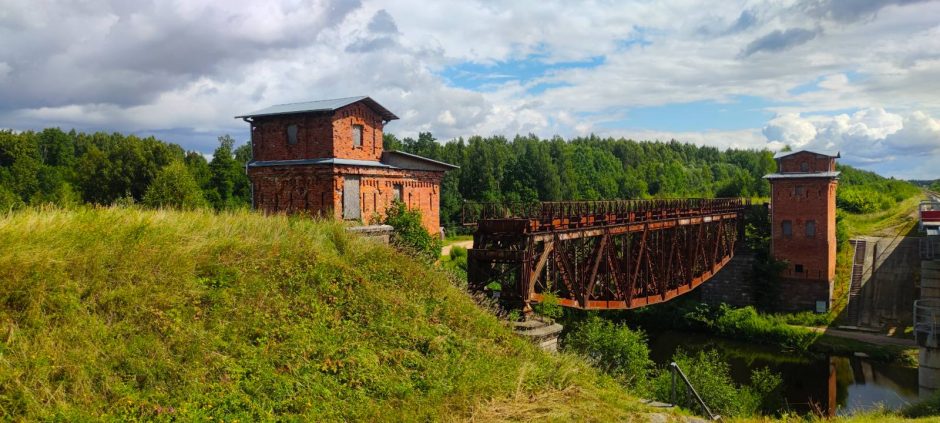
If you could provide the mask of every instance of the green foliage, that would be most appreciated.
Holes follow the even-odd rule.
[[[752,384],[743,386],[736,384],[731,377],[729,365],[721,359],[717,351],[713,350],[702,351],[692,355],[680,350],[673,356],[673,360],[686,375],[693,386],[713,413],[726,417],[744,417],[757,415],[761,412],[775,412],[778,405],[776,401],[783,378],[767,369],[760,369],[753,371],[751,376]],[[670,369],[666,368],[659,371],[651,383],[651,391],[654,398],[664,402],[672,402],[672,386],[673,376]],[[677,375],[676,404],[688,409],[702,412],[701,408],[692,395],[686,391],[685,386]]]
[[[402,202],[396,201],[386,210],[386,223],[394,228],[393,242],[400,248],[413,252],[418,256],[429,261],[436,261],[440,255],[442,242],[439,238],[429,234],[422,224],[422,218],[420,210],[409,210]]]
[[[660,306],[643,308],[622,313],[619,317],[627,322],[650,328],[665,328],[712,333],[728,338],[775,346],[798,351],[806,351],[820,335],[808,329],[790,326],[784,318],[773,315],[760,314],[754,307],[734,308],[724,304],[713,306],[692,300],[683,300]]]
[[[385,146],[389,149],[398,149],[461,166],[447,173],[442,183],[441,194],[441,222],[451,233],[459,230],[463,201],[519,201],[590,200],[659,197],[769,196],[769,183],[761,177],[777,170],[771,152],[766,150],[721,150],[673,141],[665,142],[647,142],[591,136],[566,140],[561,138],[541,139],[533,135],[517,136],[510,140],[503,136],[461,138],[439,144],[430,133],[422,133],[416,138],[398,139],[390,134],[385,134]]]
[[[563,421],[583,421],[596,413],[627,421],[639,406],[620,387],[573,356],[547,354],[517,336],[455,287],[446,274],[381,244],[347,235],[340,224],[243,212],[163,211],[117,208],[41,208],[0,214],[0,356],[0,421],[432,421],[442,418],[486,420],[488,410],[514,410],[534,397],[544,398],[540,412]]]
[[[176,161],[164,168],[157,176],[148,188],[143,200],[144,204],[150,207],[159,208],[192,209],[204,206],[205,202],[200,189],[195,180],[182,162]]]
[[[922,398],[917,402],[906,407],[901,410],[900,414],[905,417],[912,418],[935,416],[940,416],[940,391],[937,391],[926,398]]]
[[[542,301],[533,305],[534,312],[540,315],[553,319],[561,318],[564,314],[564,309],[560,304],[558,297],[551,293],[546,292],[543,295]]]
[[[213,167],[197,152],[185,152],[179,145],[163,142],[152,137],[144,138],[119,134],[64,132],[54,127],[40,132],[27,131],[16,133],[0,129],[0,208],[18,207],[24,205],[53,204],[65,207],[81,203],[104,205],[120,203],[141,203],[156,178],[171,163],[182,162],[202,192],[201,196],[214,198],[213,205],[219,208],[244,207],[250,203],[250,189],[244,167],[250,157],[250,147],[245,145],[233,150],[234,141],[229,136],[221,137]]]
[[[562,341],[563,350],[577,353],[587,358],[594,366],[599,368],[630,386],[636,387],[645,382],[653,363],[649,358],[649,352],[646,335],[641,331],[632,330],[625,325],[619,325],[596,316],[592,316],[572,324]]]
[[[866,171],[843,165],[837,165],[840,172],[840,184],[837,191],[837,204],[839,208],[845,211],[858,214],[865,213],[873,213],[890,209],[893,205],[918,194],[920,190],[914,184],[892,178],[885,178],[872,172]]]

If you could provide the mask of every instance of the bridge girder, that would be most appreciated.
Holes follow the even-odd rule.
[[[488,217],[479,220],[473,249],[468,252],[468,276],[470,289],[480,290],[495,281],[501,285],[501,300],[528,308],[529,302],[543,302],[547,295],[555,295],[561,306],[584,309],[630,309],[666,301],[688,292],[709,279],[732,258],[737,241],[743,236],[742,216],[745,201],[720,199],[716,200],[654,200],[617,203],[605,202],[600,213],[588,203],[572,203],[581,214],[560,217],[544,210],[527,217]]]

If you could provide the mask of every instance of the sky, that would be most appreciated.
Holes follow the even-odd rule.
[[[592,134],[646,140],[675,140],[724,148],[807,149],[842,153],[842,162],[897,178],[940,179],[940,1],[862,0],[696,1],[445,1],[441,0],[357,1],[214,1],[0,0],[0,127],[19,131],[49,127],[149,135],[209,154],[223,133],[247,141],[247,124],[232,117],[276,104],[362,95],[370,96],[400,117],[385,128],[401,138],[429,130],[441,142],[458,137],[527,134],[570,137]]]

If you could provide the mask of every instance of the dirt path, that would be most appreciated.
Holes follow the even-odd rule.
[[[472,248],[473,244],[473,240],[468,240],[464,241],[460,241],[449,244],[444,246],[441,251],[441,256],[448,256],[452,247],[455,246],[459,246],[467,249]]]
[[[881,334],[867,333],[845,330],[821,327],[809,327],[810,330],[839,338],[851,339],[876,345],[892,345],[912,348],[916,348],[917,346],[914,340],[910,339],[889,337]]]

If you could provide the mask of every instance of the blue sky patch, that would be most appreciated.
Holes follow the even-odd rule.
[[[577,68],[594,68],[604,63],[604,57],[599,55],[583,61],[545,63],[546,55],[542,54],[528,55],[525,59],[517,60],[501,61],[487,64],[467,62],[446,68],[439,73],[450,85],[461,88],[478,91],[487,91],[507,82],[516,81],[527,83],[534,79],[545,76],[554,71]],[[563,86],[563,84],[539,84],[532,88],[532,93],[539,93],[556,86]]]
[[[626,111],[623,119],[608,122],[599,126],[612,129],[641,129],[663,131],[679,131],[736,130],[764,126],[766,122],[774,117],[774,113],[767,108],[782,105],[759,97],[749,96],[736,96],[730,101],[721,103],[713,101],[704,101],[670,104],[659,106],[630,109]]]

